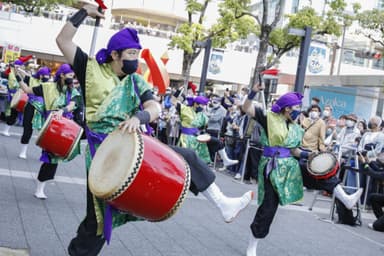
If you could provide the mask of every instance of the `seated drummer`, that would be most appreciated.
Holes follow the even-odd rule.
[[[86,109],[87,138],[90,150],[86,150],[86,167],[88,172],[94,154],[89,151],[93,149],[97,150],[97,147],[107,135],[117,129],[130,133],[135,132],[140,129],[140,125],[148,123],[157,119],[161,109],[158,103],[154,100],[151,88],[136,71],[138,67],[138,59],[141,47],[136,29],[125,28],[113,35],[110,39],[106,48],[99,51],[95,58],[91,58],[72,41],[80,25],[88,16],[95,17],[104,17],[102,13],[97,10],[97,6],[86,4],[76,13],[66,23],[57,37],[56,41],[65,58],[72,65],[81,85]],[[69,255],[98,255],[107,239],[109,241],[110,228],[109,223],[115,228],[128,222],[138,220],[135,216],[120,212],[114,212],[111,218],[104,216],[110,216],[104,201],[95,197],[87,187],[87,199],[86,216],[78,228],[76,237],[72,239],[68,248]],[[238,213],[248,205],[252,199],[253,191],[246,192],[242,197],[234,198],[226,197],[214,182],[216,176],[205,163],[190,149],[171,147],[184,158],[191,168],[191,191],[196,194],[200,192],[218,207],[225,221],[230,222],[236,217]]]
[[[324,190],[331,194],[333,193],[338,200],[340,200],[345,207],[350,210],[356,203],[362,193],[362,189],[360,189],[351,195],[346,194],[344,190],[340,184],[340,180],[337,176],[333,176],[326,179],[317,179],[310,175],[307,169],[307,162],[309,154],[315,154],[319,152],[324,152],[326,148],[324,143],[326,128],[325,122],[320,118],[321,108],[317,105],[312,105],[308,110],[309,118],[304,118],[300,121],[305,132],[302,141],[302,147],[303,151],[300,158],[300,164],[304,186],[310,189]],[[348,119],[355,123],[351,124],[356,125],[357,117],[355,120],[351,114]]]

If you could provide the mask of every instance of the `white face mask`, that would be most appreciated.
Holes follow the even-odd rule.
[[[345,124],[346,124],[347,127],[353,127],[355,124],[355,122],[351,120],[346,120]]]
[[[323,113],[324,118],[325,117],[329,117],[330,116],[330,112],[328,110],[324,110]]]
[[[309,114],[309,117],[313,120],[317,119],[319,116],[319,112],[313,111],[312,110]]]

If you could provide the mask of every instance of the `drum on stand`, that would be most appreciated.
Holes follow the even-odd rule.
[[[190,184],[190,172],[189,167],[183,158],[169,147],[153,138],[139,133],[126,133],[116,130],[107,136],[107,137],[99,147],[92,161],[89,173],[89,187],[92,193],[97,197],[103,199],[115,208],[123,212],[146,219],[150,221],[162,221],[172,216],[179,208],[186,197]]]
[[[80,140],[83,132],[83,128],[73,121],[64,117],[58,117],[53,113],[51,113],[46,121],[43,126],[37,138],[36,145],[37,145],[46,151],[60,157],[67,158],[72,155],[72,154]]]
[[[319,153],[310,155],[308,159],[307,165],[307,169],[310,175],[316,179],[327,179],[336,175],[337,171],[339,167],[339,164],[335,155],[331,153],[327,152],[321,152]]]
[[[24,110],[24,108],[28,101],[28,95],[24,92],[22,90],[18,90],[13,96],[10,105],[10,107],[15,109],[19,112],[23,112]]]
[[[211,136],[208,134],[201,134],[197,136],[196,137],[197,141],[202,142],[200,143],[205,143],[211,140]]]

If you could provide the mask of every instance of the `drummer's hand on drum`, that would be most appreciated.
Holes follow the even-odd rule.
[[[63,114],[64,111],[61,109],[59,110],[54,112],[53,115],[54,115],[56,119],[60,120],[62,118]]]
[[[128,119],[124,121],[119,124],[119,128],[123,133],[126,131],[128,131],[128,133],[131,133],[136,131],[140,129],[140,119],[135,116],[133,116]]]

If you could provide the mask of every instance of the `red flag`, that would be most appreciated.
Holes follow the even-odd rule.
[[[33,55],[29,55],[27,56],[20,56],[18,59],[24,63],[28,61],[33,58]]]
[[[107,8],[102,0],[95,0],[101,9],[105,9],[103,10],[107,9]]]

